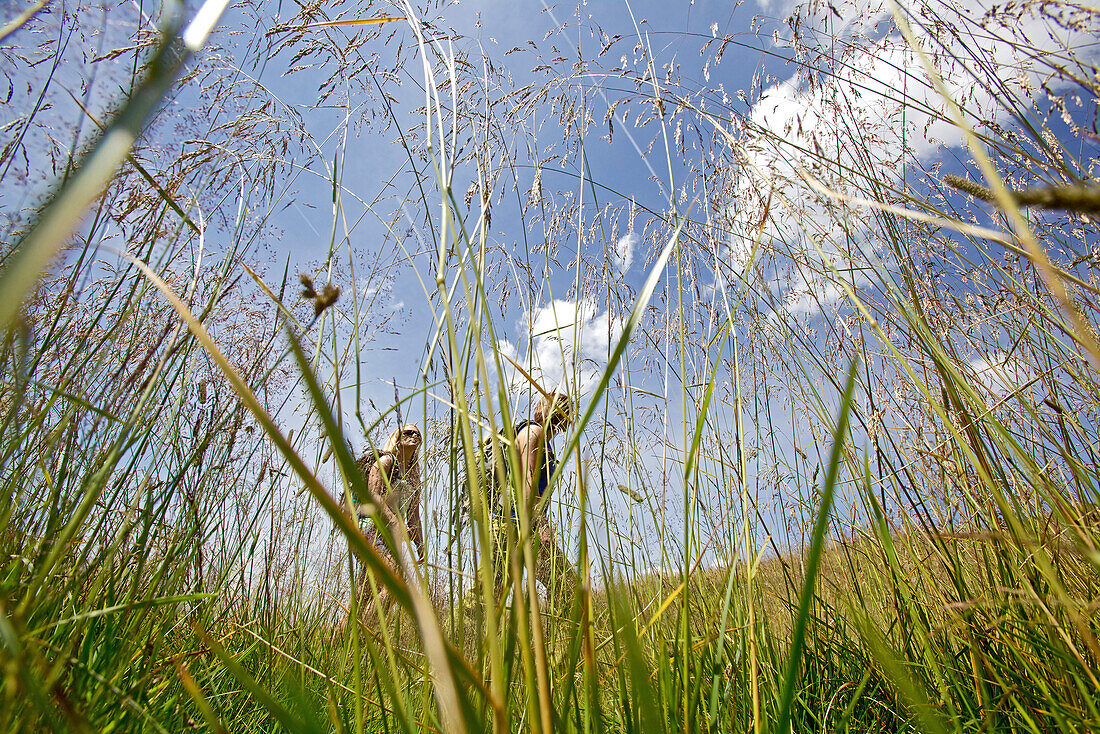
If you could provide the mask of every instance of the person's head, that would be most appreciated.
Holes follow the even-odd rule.
[[[534,408],[531,419],[536,423],[547,426],[549,430],[560,431],[571,423],[573,418],[572,403],[567,395],[557,392],[552,392],[542,396]]]
[[[422,442],[421,431],[415,424],[406,424],[392,431],[384,445],[383,451],[395,454],[403,454],[410,457],[415,455]]]

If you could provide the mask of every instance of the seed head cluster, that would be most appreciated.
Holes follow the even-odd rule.
[[[330,283],[325,285],[319,293],[315,290],[314,284],[310,276],[303,273],[299,275],[299,279],[303,287],[302,296],[307,299],[313,301],[315,317],[318,316],[337,301],[341,293],[340,288]]]

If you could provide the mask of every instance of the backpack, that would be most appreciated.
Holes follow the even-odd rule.
[[[364,482],[368,482],[371,469],[380,458],[385,455],[393,456],[392,452],[381,451],[375,452],[371,447],[367,447],[356,461],[356,466],[362,474]],[[353,493],[351,499],[353,510],[360,521],[366,519],[367,515],[362,507],[363,503]],[[341,492],[340,503],[342,507],[346,507],[346,496]]]
[[[375,452],[372,448],[367,447],[356,461],[356,466],[361,472],[365,481],[368,480],[370,471],[373,466],[384,455],[393,456],[392,452],[382,451]]]
[[[512,469],[510,461],[510,453],[502,435],[494,445],[493,436],[483,438],[474,452],[476,483],[482,488],[490,515],[499,514],[504,503],[503,491],[508,487]],[[466,488],[458,511],[460,528],[469,522],[472,512],[470,493]],[[524,420],[514,426],[513,435],[516,435],[534,421]],[[469,488],[468,474],[461,486]]]

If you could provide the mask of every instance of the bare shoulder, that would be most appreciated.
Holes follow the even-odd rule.
[[[539,446],[543,441],[545,434],[544,428],[540,425],[532,423],[527,425],[516,434],[516,445],[517,451],[522,451],[530,447]]]
[[[388,453],[382,453],[372,467],[372,472],[376,470],[388,476],[393,468],[395,463],[395,459],[393,455]]]

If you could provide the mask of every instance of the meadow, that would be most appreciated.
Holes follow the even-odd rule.
[[[544,36],[500,54],[448,27],[445,4],[335,2],[271,12],[264,2],[240,2],[228,12],[237,34],[212,33],[224,3],[146,8],[121,2],[100,17],[36,2],[0,21],[0,66],[12,111],[0,125],[0,679],[0,728],[7,731],[628,732],[1088,732],[1100,729],[1100,410],[1099,265],[1100,11],[1068,2],[989,5],[798,5],[782,18],[745,17],[743,34],[713,26],[670,62],[644,23],[620,37],[575,13]],[[550,513],[581,581],[568,604],[536,586],[532,510],[517,493],[517,585],[495,604],[489,550],[492,521],[476,462],[485,442],[509,441],[534,392],[524,374],[567,386],[579,404],[548,499]],[[416,562],[403,529],[383,532],[395,566],[367,541],[340,498],[367,494],[356,459],[410,415],[423,420],[427,563]],[[597,147],[627,135],[648,171],[649,200],[594,163]],[[381,187],[367,188],[347,162],[370,134],[406,158]],[[336,121],[325,138],[261,73],[270,63],[310,84],[310,103]],[[719,78],[738,48],[780,58],[786,79],[760,71],[739,95]],[[295,197],[307,203],[322,244],[306,258],[281,248]],[[82,62],[127,93],[101,100],[66,70],[66,37],[88,52]],[[362,603],[348,590],[359,567],[394,604]],[[419,303],[418,338],[396,300]]]

